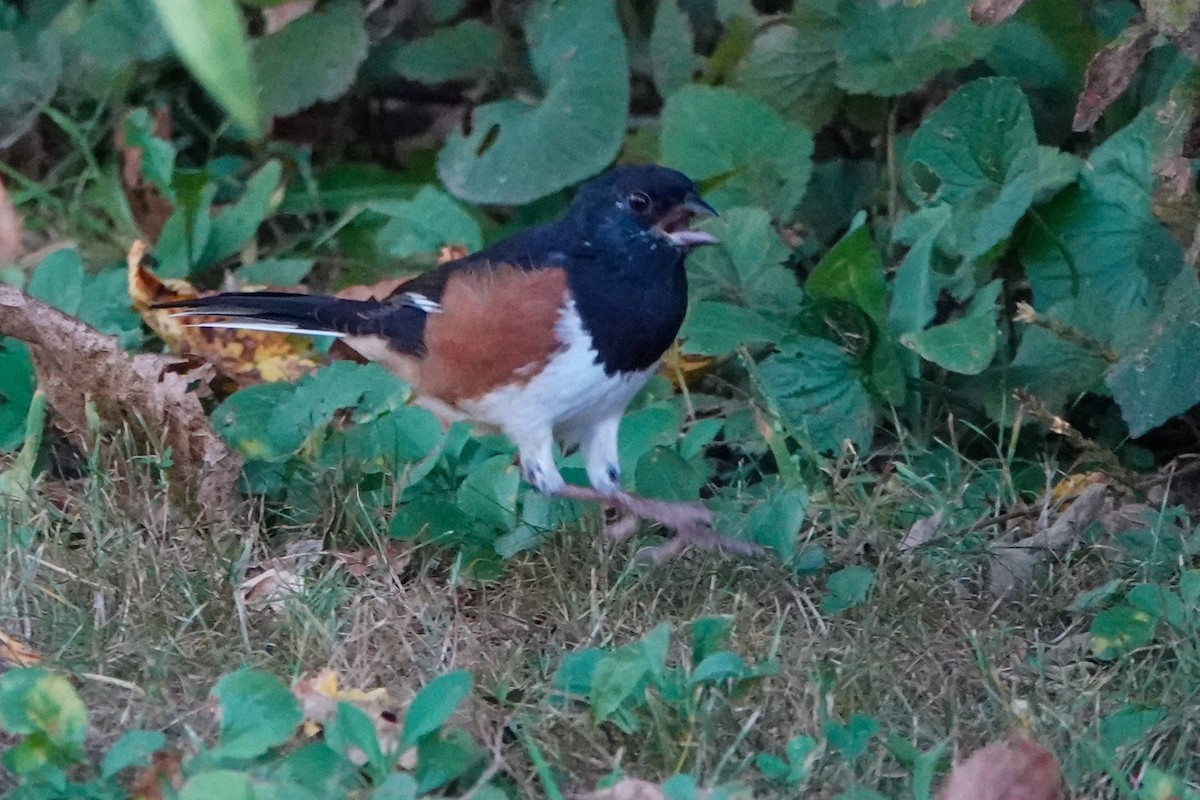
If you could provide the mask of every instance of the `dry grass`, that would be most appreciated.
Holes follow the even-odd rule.
[[[1090,754],[1101,718],[1128,703],[1162,707],[1166,716],[1143,741],[1135,742],[1119,768],[1133,773],[1146,755],[1186,776],[1200,768],[1192,716],[1200,665],[1194,645],[1157,646],[1113,663],[1095,661],[1087,653],[1085,617],[1064,610],[1077,594],[1120,572],[1102,549],[1055,569],[1038,591],[1015,603],[993,603],[979,590],[983,557],[950,546],[902,557],[894,547],[904,532],[869,523],[909,498],[861,494],[857,517],[837,498],[841,538],[813,529],[837,564],[868,563],[878,577],[868,604],[836,616],[818,611],[823,580],[791,576],[773,563],[695,554],[657,569],[633,566],[631,546],[612,546],[585,530],[562,533],[537,552],[514,558],[502,580],[481,584],[465,576],[449,550],[421,546],[355,576],[330,551],[389,547],[384,534],[349,524],[353,515],[333,510],[321,524],[260,534],[262,515],[248,508],[244,531],[180,530],[149,468],[128,470],[132,487],[88,480],[52,488],[59,505],[41,500],[30,516],[10,514],[1,526],[0,625],[43,650],[49,663],[74,673],[89,708],[97,753],[129,727],[163,728],[173,737],[213,735],[214,719],[206,693],[220,675],[245,664],[262,666],[291,678],[331,665],[349,686],[386,686],[401,702],[437,673],[464,667],[476,675],[477,693],[457,721],[480,742],[498,745],[504,772],[527,798],[544,795],[527,749],[512,732],[517,722],[545,757],[564,791],[588,791],[615,768],[656,780],[681,770],[708,782],[738,778],[774,795],[752,764],[758,752],[781,754],[787,740],[802,733],[820,738],[823,722],[861,712],[880,721],[882,742],[892,735],[925,750],[946,739],[956,755],[1024,726],[1055,749],[1078,796],[1122,796]],[[773,658],[780,672],[745,692],[675,727],[652,725],[633,735],[592,723],[586,708],[554,706],[545,699],[563,655],[581,648],[623,645],[667,620],[677,633],[671,657],[686,661],[685,626],[705,614],[733,619],[733,647],[749,664]],[[289,542],[316,538],[327,548],[307,573],[305,589],[278,613],[243,605],[237,589],[247,565],[284,553]],[[866,784],[889,796],[910,792],[911,770],[875,745],[857,763],[831,754],[819,760],[805,798],[831,797],[851,784]]]

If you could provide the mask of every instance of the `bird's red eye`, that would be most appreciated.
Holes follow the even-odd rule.
[[[628,196],[628,206],[634,213],[643,214],[649,211],[652,206],[652,201],[646,193],[639,191],[635,191]]]

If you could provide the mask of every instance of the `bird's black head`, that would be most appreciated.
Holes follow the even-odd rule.
[[[684,174],[665,167],[645,165],[620,167],[612,170],[586,184],[580,189],[567,214],[572,223],[597,238],[597,245],[623,247],[634,245],[655,248],[665,245],[682,252],[701,245],[716,243],[718,239],[708,232],[689,229],[694,217],[716,215],[715,211],[701,199],[693,182]]]

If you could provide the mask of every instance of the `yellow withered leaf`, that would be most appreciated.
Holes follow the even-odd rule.
[[[128,289],[133,306],[146,323],[164,342],[173,353],[196,356],[213,365],[220,375],[234,382],[239,388],[262,382],[293,381],[315,370],[324,361],[308,337],[269,332],[197,327],[185,324],[184,319],[172,316],[172,311],[151,308],[154,304],[191,299],[208,294],[198,292],[187,281],[158,279],[145,265],[146,245],[140,240],[134,242],[127,255]]]
[[[683,354],[679,341],[675,341],[667,352],[660,368],[660,374],[669,379],[676,388],[681,388],[685,385],[690,386],[703,377],[716,362],[714,357]]]

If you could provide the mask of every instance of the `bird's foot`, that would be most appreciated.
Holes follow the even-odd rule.
[[[728,537],[718,533],[713,527],[714,520],[712,512],[700,503],[671,502],[642,497],[625,492],[606,493],[590,488],[568,485],[556,494],[570,499],[596,502],[624,513],[625,517],[606,527],[605,534],[618,541],[625,539],[636,530],[638,519],[659,523],[675,535],[661,546],[643,549],[638,558],[655,563],[662,563],[678,555],[688,545],[742,555],[755,555],[763,553],[763,548],[755,543]]]

